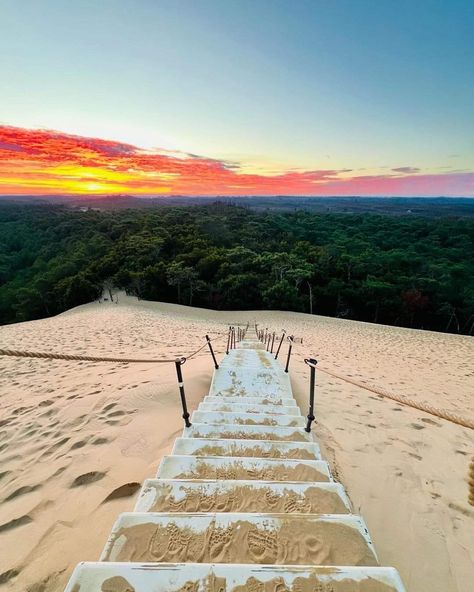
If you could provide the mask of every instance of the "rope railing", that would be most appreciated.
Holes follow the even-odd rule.
[[[325,368],[318,368],[324,373],[369,391],[375,393],[404,405],[411,407],[446,420],[469,429],[474,429],[474,420],[464,418],[444,409],[440,409],[426,402],[418,402],[406,396],[393,393],[375,385],[370,385],[339,374]]]
[[[27,358],[49,359],[56,360],[79,361],[105,362],[126,363],[175,363],[177,357],[164,359],[148,358],[130,358],[103,356],[97,356],[73,354],[64,354],[52,352],[43,352],[19,350],[0,348],[0,356]],[[209,338],[206,334],[206,342],[196,350],[189,354],[179,359],[190,360],[203,350],[210,342],[219,340],[228,332],[220,332],[217,337]]]
[[[469,492],[468,501],[470,505],[474,506],[474,456],[473,456],[470,463],[469,467],[468,478],[468,484]]]
[[[52,352],[42,352],[18,350],[0,348],[0,356],[4,356],[18,358],[27,358],[57,360],[76,361],[106,362],[123,363],[149,363],[156,364],[171,363],[175,364],[182,409],[183,411],[182,416],[186,427],[190,427],[189,415],[184,387],[184,383],[182,371],[182,366],[189,360],[193,358],[208,346],[212,357],[215,369],[219,368],[212,346],[212,341],[218,341],[224,336],[233,334],[233,338],[235,343],[235,332],[231,326],[228,331],[219,333],[211,339],[207,333],[204,344],[197,349],[186,356],[156,359],[157,358],[128,358],[105,356],[96,356],[72,354],[64,354]]]
[[[444,409],[440,409],[426,402],[418,402],[406,396],[390,392],[383,388],[376,385],[371,385],[354,379],[325,368],[318,366],[319,370],[328,375],[354,385],[360,388],[397,402],[400,404],[413,408],[463,427],[474,430],[474,420],[467,418],[467,419]],[[317,360],[310,358],[304,358],[304,361],[310,368],[309,409],[305,431],[311,432],[311,424],[314,420],[314,405],[315,375]],[[474,457],[472,457],[469,467],[467,479],[468,485],[468,503],[474,507]],[[292,347],[295,345],[294,339],[289,335],[289,345],[286,369],[287,372]],[[278,352],[283,342],[284,336],[284,332],[279,345]],[[261,334],[259,339],[263,340]]]

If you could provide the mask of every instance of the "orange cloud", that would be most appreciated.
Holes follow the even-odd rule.
[[[347,176],[348,170],[322,170],[300,171],[290,170],[278,174],[268,175],[244,172],[237,163],[217,160],[184,153],[169,152],[162,150],[145,150],[129,144],[94,138],[81,137],[48,130],[33,130],[0,125],[0,194],[109,194],[120,193],[143,194],[218,195],[447,195],[474,196],[474,172],[423,174],[415,167],[398,167],[388,175]]]

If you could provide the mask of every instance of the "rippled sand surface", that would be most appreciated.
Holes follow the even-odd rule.
[[[144,479],[153,475],[161,457],[169,452],[182,427],[174,365],[123,364],[0,358],[0,546],[2,550],[0,578],[6,590],[61,592],[76,562],[97,559],[118,513],[133,509],[134,496]],[[315,433],[337,477],[346,487],[356,510],[367,521],[381,564],[397,566],[409,592],[470,592],[474,562],[472,539],[474,509],[467,504],[467,467],[474,450],[474,432],[383,398],[363,389],[319,373],[317,377]],[[227,324],[257,320],[261,327],[283,328],[303,339],[303,345],[297,344],[289,367],[295,394],[306,416],[308,375],[303,356],[317,356],[320,366],[468,417],[474,417],[474,342],[472,338],[395,328],[293,313],[275,312],[216,312],[164,304],[141,302],[121,296],[119,304],[89,304],[54,318],[0,328],[0,341],[4,347],[77,354],[174,358],[190,352],[201,344],[205,334],[225,330]],[[208,390],[213,369],[209,353],[205,350],[185,364],[183,370],[190,411],[194,409]],[[220,356],[224,353],[225,339],[215,345]]]

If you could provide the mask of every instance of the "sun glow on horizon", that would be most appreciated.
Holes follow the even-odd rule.
[[[96,138],[76,136],[55,131],[0,126],[0,194],[119,194],[244,195],[443,195],[474,196],[474,172],[460,171],[438,173],[426,172],[411,166],[396,167],[386,170],[354,171],[348,168],[307,170],[273,165],[263,159],[253,164],[248,161],[242,163],[208,158],[185,153],[144,149],[128,144]]]

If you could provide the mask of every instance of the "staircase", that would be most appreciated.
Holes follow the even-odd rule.
[[[163,458],[156,477],[145,481],[133,512],[121,514],[113,527],[99,562],[78,564],[65,592],[405,592],[396,569],[380,566],[363,518],[353,514],[344,488],[332,478],[328,464],[321,459],[319,446],[304,428],[305,423],[294,400],[288,375],[259,341],[243,340],[228,354],[214,374],[209,394],[193,414],[192,424],[175,443],[172,454]]]

